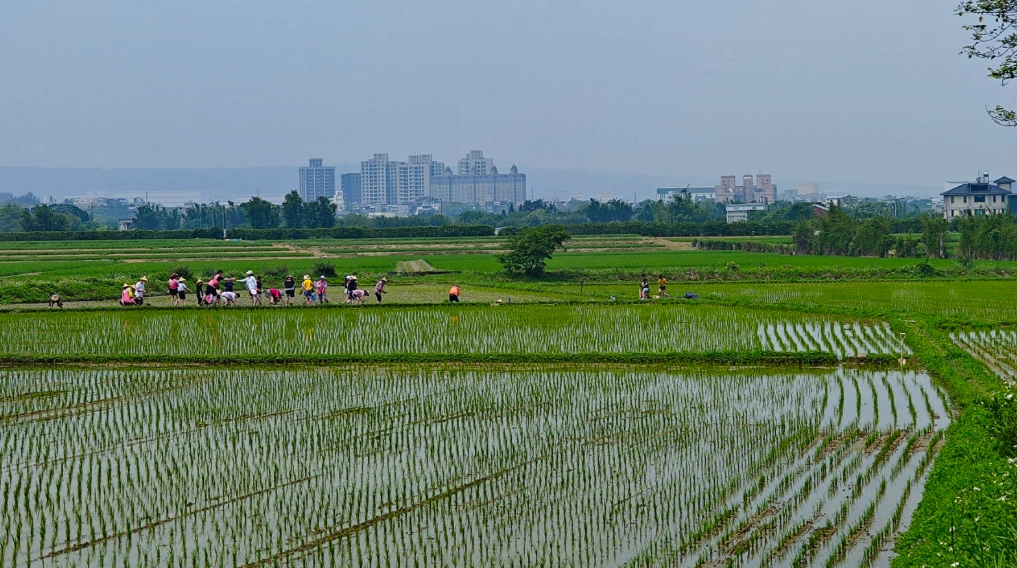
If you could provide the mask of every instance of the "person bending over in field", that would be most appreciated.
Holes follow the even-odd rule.
[[[455,303],[460,303],[460,297],[461,289],[459,285],[453,285],[449,292],[449,301]]]
[[[120,306],[125,306],[134,305],[133,287],[129,284],[124,283],[122,290],[122,293],[120,301]]]
[[[347,303],[352,302],[354,297],[353,292],[358,289],[358,279],[355,274],[349,276],[345,286],[346,287]]]
[[[368,293],[365,289],[358,289],[351,292],[352,296],[352,303],[356,303],[363,304],[366,297],[367,297]]]
[[[237,297],[237,293],[230,291],[225,291],[220,294],[220,298],[225,301],[225,305],[229,306],[232,305],[236,305]]]
[[[280,305],[282,302],[282,295],[281,291],[275,288],[270,288],[268,291],[268,297],[270,301],[271,305]]]
[[[55,306],[62,309],[62,299],[60,295],[56,294],[51,294],[49,301],[49,307],[51,308]]]

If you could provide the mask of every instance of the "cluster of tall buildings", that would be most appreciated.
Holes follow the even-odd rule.
[[[752,175],[748,174],[743,176],[741,185],[737,185],[736,176],[732,175],[721,176],[721,184],[715,187],[716,201],[724,203],[756,203],[773,204],[777,199],[777,187],[773,184],[771,174],[758,174],[754,180]]]
[[[360,173],[342,174],[339,179],[339,193],[335,192],[335,167],[323,167],[321,159],[311,159],[308,167],[300,168],[300,195],[305,201],[324,197],[341,201],[348,208],[368,206],[405,206],[417,204],[424,200],[475,205],[498,203],[519,205],[526,200],[526,177],[513,165],[507,174],[500,174],[492,159],[485,158],[482,151],[474,150],[458,161],[456,172],[429,154],[412,155],[405,161],[390,160],[388,153],[379,153],[361,163]]]

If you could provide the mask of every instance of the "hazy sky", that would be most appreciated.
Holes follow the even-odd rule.
[[[957,55],[966,40],[953,0],[815,0],[639,1],[474,0],[386,1],[177,0],[170,2],[91,0],[3,0],[0,13],[0,166],[191,167],[297,165],[314,156],[330,162],[358,162],[379,151],[404,160],[409,153],[428,153],[452,163],[472,148],[483,149],[498,165],[592,171],[715,176],[763,170],[781,178],[940,186],[944,180],[971,178],[979,168],[1017,177],[1017,130],[995,126],[985,114],[986,105],[1017,104],[1017,87],[1003,88],[984,76],[986,64]]]

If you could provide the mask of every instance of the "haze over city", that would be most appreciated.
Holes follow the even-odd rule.
[[[424,152],[449,162],[481,147],[504,170],[516,163],[540,190],[540,170],[643,175],[715,182],[719,175],[770,172],[779,183],[813,181],[942,190],[943,181],[971,179],[979,169],[1013,176],[1014,132],[992,124],[984,108],[1013,102],[1013,92],[986,78],[985,64],[957,55],[968,40],[951,0],[862,1],[824,5],[802,1],[701,3],[654,1],[632,4],[591,0],[583,4],[438,0],[426,3],[276,2],[257,0],[208,3],[189,0],[159,6],[100,0],[93,2],[4,3],[0,8],[0,50],[9,55],[0,64],[5,91],[0,100],[0,166],[99,168],[235,168],[304,165],[308,157],[324,157],[328,164],[358,164],[378,151],[401,157]],[[650,197],[653,187],[647,182],[639,198]]]

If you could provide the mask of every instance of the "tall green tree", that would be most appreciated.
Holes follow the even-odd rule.
[[[971,43],[963,48],[962,53],[970,57],[989,61],[988,76],[1005,85],[1017,76],[1017,7],[1017,0],[965,0],[957,6],[956,13],[961,16],[977,16],[977,23],[965,25],[964,29],[971,34]],[[1017,111],[998,105],[987,112],[998,125],[1017,127]]]
[[[304,226],[310,228],[330,228],[335,227],[337,206],[324,197],[319,197],[315,200],[304,204]]]
[[[158,230],[164,228],[166,212],[162,206],[153,204],[146,203],[141,205],[136,209],[134,219],[134,225],[135,229],[146,230]]]
[[[37,205],[30,211],[26,209],[21,212],[21,220],[22,230],[27,231],[63,231],[68,230],[69,224],[68,218],[64,215],[54,212],[46,205]]]
[[[21,220],[22,216],[23,208],[13,203],[8,203],[0,207],[0,232],[12,232],[22,230]]]
[[[937,216],[928,216],[922,219],[922,241],[926,249],[927,255],[932,258],[946,258],[945,242],[949,224],[943,217]]]
[[[248,201],[239,205],[244,211],[247,219],[252,228],[259,229],[275,228],[279,226],[280,220],[280,208],[272,203],[258,197],[253,197]]]
[[[303,222],[305,217],[304,208],[304,204],[298,192],[294,190],[286,194],[281,209],[283,219],[287,228],[295,229],[303,227]]]
[[[874,217],[861,223],[856,230],[851,246],[851,253],[858,256],[873,256],[886,257],[894,245],[894,241],[891,235],[891,223],[888,217]]]
[[[498,256],[498,260],[508,272],[536,276],[542,275],[546,267],[546,261],[551,258],[554,252],[560,248],[564,250],[564,244],[571,239],[571,235],[562,225],[544,225],[546,226],[523,228],[517,235],[510,237],[507,246],[512,252]]]

